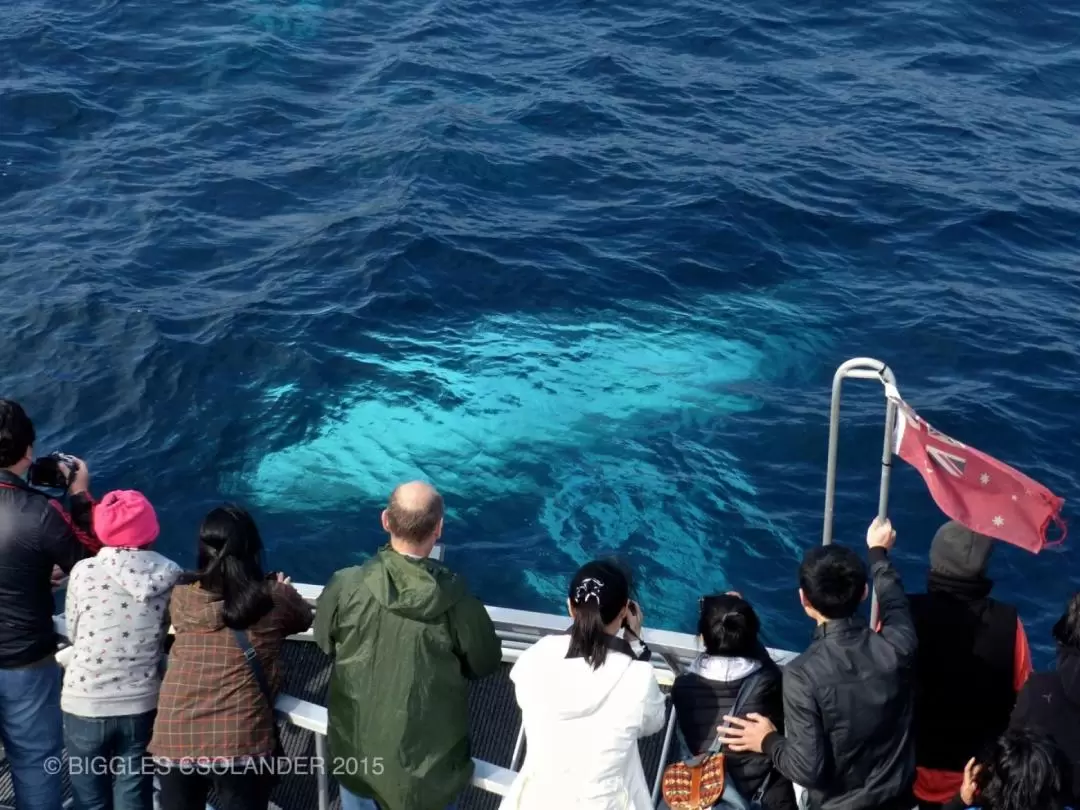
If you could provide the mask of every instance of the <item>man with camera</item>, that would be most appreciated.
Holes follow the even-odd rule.
[[[10,764],[17,806],[45,810],[62,810],[62,780],[46,767],[52,757],[57,763],[62,752],[62,720],[60,704],[61,671],[54,658],[58,641],[53,627],[53,571],[68,574],[77,561],[93,554],[99,546],[90,529],[89,515],[93,504],[89,491],[89,474],[85,464],[74,457],[51,456],[34,463],[33,448],[36,436],[32,422],[18,403],[0,398],[0,719],[6,756]],[[66,490],[71,504],[70,514],[60,503],[35,487]]]

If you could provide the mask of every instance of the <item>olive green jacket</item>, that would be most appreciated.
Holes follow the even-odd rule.
[[[334,659],[329,691],[329,750],[335,778],[353,794],[375,799],[383,810],[444,810],[470,782],[472,770],[468,737],[468,681],[493,673],[501,663],[501,646],[483,604],[469,593],[464,580],[437,561],[403,556],[387,545],[362,566],[343,569],[334,575],[318,600],[314,628],[317,644]]]

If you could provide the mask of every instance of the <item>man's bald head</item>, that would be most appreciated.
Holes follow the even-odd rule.
[[[422,546],[429,542],[437,539],[441,529],[444,512],[443,499],[435,488],[425,482],[415,481],[400,485],[393,491],[383,517],[385,527],[393,538],[414,546]]]

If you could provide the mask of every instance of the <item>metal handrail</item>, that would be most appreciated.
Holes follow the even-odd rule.
[[[849,378],[878,380],[884,384],[896,386],[895,374],[884,362],[871,358],[860,357],[851,359],[840,365],[834,374],[830,410],[830,425],[822,543],[827,546],[833,542],[833,527],[839,434],[840,399],[844,380]],[[897,403],[886,396],[886,412],[881,467],[878,508],[878,518],[884,521],[887,517],[893,450],[893,440],[897,411]],[[878,605],[876,591],[871,604],[871,625],[876,627],[878,620]]]

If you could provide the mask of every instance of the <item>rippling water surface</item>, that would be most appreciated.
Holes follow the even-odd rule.
[[[397,480],[430,477],[448,496],[447,557],[488,603],[558,610],[567,574],[590,556],[618,551],[634,565],[650,622],[690,630],[698,593],[736,586],[763,608],[770,642],[800,647],[808,636],[794,597],[796,559],[820,534],[830,374],[849,355],[872,355],[892,364],[906,398],[939,428],[1018,466],[1075,501],[1080,373],[1080,9],[1067,0],[996,4],[987,0],[882,0],[862,9],[814,0],[628,2],[624,0],[330,0],[0,1],[0,311],[8,339],[0,360],[3,393],[25,401],[40,426],[40,451],[61,448],[89,458],[97,489],[142,487],[161,510],[164,550],[189,563],[200,514],[225,497],[255,508],[275,562],[299,580],[319,582],[380,544],[378,509]],[[882,405],[877,385],[852,383],[845,403],[837,531],[854,544],[874,512]],[[993,564],[1000,593],[1017,600],[1045,663],[1050,625],[1080,577],[1070,546],[1035,557],[1004,547]],[[907,583],[921,587],[929,539],[941,519],[913,470],[898,469],[892,503]]]

